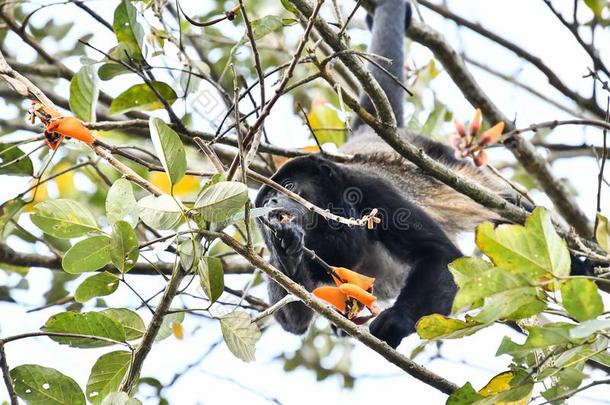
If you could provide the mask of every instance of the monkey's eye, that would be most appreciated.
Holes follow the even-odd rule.
[[[294,191],[296,187],[295,183],[294,183],[291,181],[286,181],[283,183],[283,187],[290,191]]]

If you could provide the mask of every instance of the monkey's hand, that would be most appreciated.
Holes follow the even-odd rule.
[[[304,239],[305,233],[301,226],[294,222],[282,222],[275,220],[271,222],[274,239],[274,244],[278,251],[278,252],[291,256],[301,255],[302,249],[304,245]]]
[[[393,348],[395,348],[401,343],[402,339],[415,331],[415,323],[406,312],[404,308],[396,307],[391,307],[382,312],[371,324],[369,329],[371,333],[379,339],[384,341]]]

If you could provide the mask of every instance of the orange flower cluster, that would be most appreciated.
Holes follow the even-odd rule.
[[[316,296],[331,304],[348,318],[358,324],[364,323],[369,319],[379,314],[380,309],[377,303],[377,297],[371,293],[375,279],[342,267],[332,267],[332,277],[337,287],[329,286],[323,286],[315,289],[312,293]],[[368,308],[371,314],[369,317],[357,317],[364,308]]]
[[[484,166],[488,161],[488,156],[484,148],[498,142],[501,138],[504,127],[504,122],[499,122],[479,135],[478,133],[481,127],[482,115],[480,109],[477,109],[471,122],[468,133],[465,127],[461,122],[454,118],[454,124],[457,132],[450,136],[450,141],[455,151],[455,155],[458,159],[472,156],[476,166]]]

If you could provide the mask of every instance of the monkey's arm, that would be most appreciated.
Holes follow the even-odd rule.
[[[272,228],[263,230],[265,239],[271,255],[270,263],[296,282],[304,286],[308,291],[312,291],[315,287],[314,283],[308,275],[305,262],[302,256],[301,249],[303,245],[303,229],[291,223],[286,224],[272,223]],[[296,334],[301,334],[305,333],[315,313],[301,302],[292,302],[281,308],[274,314],[275,318],[284,330]],[[273,305],[287,295],[287,290],[272,280],[267,283],[270,304]]]
[[[371,325],[370,329],[372,333],[393,347],[398,346],[402,338],[414,332],[416,322],[421,316],[436,313],[448,314],[457,288],[447,267],[449,263],[462,255],[458,248],[454,245],[437,223],[432,220],[422,209],[403,198],[390,188],[370,195],[376,196],[371,206],[384,207],[385,217],[381,218],[384,225],[379,227],[377,237],[389,251],[410,269],[407,279],[398,296],[394,305],[380,314]],[[405,221],[400,221],[405,216],[409,217]],[[396,215],[402,212],[409,215]],[[396,269],[397,273],[405,269]]]

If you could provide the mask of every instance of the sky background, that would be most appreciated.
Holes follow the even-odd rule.
[[[223,344],[218,345],[201,364],[178,380],[165,394],[172,404],[211,404],[228,403],[269,404],[276,400],[283,404],[332,404],[398,403],[429,404],[444,403],[446,396],[405,374],[363,345],[353,340],[352,371],[358,378],[354,389],[342,389],[341,381],[333,377],[318,382],[312,372],[300,369],[286,374],[276,357],[300,348],[301,338],[284,332],[278,325],[272,325],[266,330],[257,346],[257,361],[247,364],[233,357]],[[463,0],[446,2],[450,9],[513,41],[555,68],[562,80],[588,96],[592,82],[582,77],[591,63],[567,30],[554,18],[541,0]],[[524,340],[506,326],[496,325],[470,337],[445,343],[441,349],[443,358],[435,358],[436,348],[430,347],[416,360],[431,370],[460,385],[468,380],[479,389],[494,375],[505,370],[509,363],[508,356],[494,357],[502,336],[509,335],[519,342]],[[444,34],[451,44],[471,57],[509,74],[519,72],[519,79],[566,106],[572,105],[547,84],[545,77],[517,58],[469,31],[456,29],[454,25],[422,7],[425,22]],[[155,346],[145,363],[144,375],[152,375],[165,383],[187,365],[197,359],[221,338],[219,326],[215,322],[187,316],[184,325],[186,333],[183,341],[171,337]],[[84,387],[93,361],[109,349],[72,350],[42,338],[17,341],[7,346],[8,359],[12,367],[26,363],[36,363],[55,368],[72,377]],[[472,71],[480,85],[507,116],[517,118],[517,127],[554,119],[566,119],[569,115],[540,101],[516,87],[472,67]],[[5,336],[38,329],[58,308],[26,314],[25,310],[43,304],[42,297],[50,281],[50,272],[33,268],[27,277],[31,289],[13,295],[16,300],[30,303],[31,307],[0,303],[0,335]],[[596,174],[598,169],[593,158],[563,159],[553,164],[555,176],[569,178],[579,191],[578,201],[583,210],[592,216],[595,212]],[[290,98],[284,98],[265,123],[272,142],[285,146],[303,146],[307,141],[307,130],[293,114]],[[472,117],[473,109],[444,72],[433,82],[430,90],[464,121]],[[548,141],[579,144],[585,141],[601,144],[601,131],[574,127],[559,127]],[[19,193],[28,183],[22,178],[0,176],[0,201],[4,201]],[[571,404],[610,403],[607,386],[590,390],[571,400]],[[156,292],[163,286],[152,277],[129,276],[144,297]],[[416,66],[423,66],[430,58],[430,52],[415,43],[407,60]],[[62,12],[52,15],[56,20],[66,22],[87,18],[74,7],[61,7]],[[7,49],[17,49],[20,62],[33,59],[33,52],[10,35]],[[135,300],[122,285],[110,302],[115,306],[133,306]],[[102,0],[87,3],[110,21],[115,4]],[[111,33],[97,28],[92,44],[104,44],[115,40]],[[403,341],[398,350],[407,355],[421,342],[415,335]],[[184,2],[185,9],[192,14],[201,13],[205,7],[199,2]],[[610,197],[606,188],[601,210],[610,213]],[[368,41],[368,33],[356,32],[353,37],[355,42]],[[472,234],[462,237],[465,252],[472,246]],[[48,17],[48,13],[40,13],[31,21],[41,25]],[[248,279],[231,276],[231,285],[243,285]],[[538,203],[551,207],[546,197],[534,193]],[[300,27],[286,29],[289,38],[300,34]],[[65,61],[74,70],[80,65],[75,57]],[[610,44],[607,32],[597,38],[598,43]],[[264,287],[256,287],[252,292],[265,298]],[[608,60],[610,47],[601,48],[602,58]],[[11,238],[12,246],[18,249],[26,246]],[[497,152],[491,158],[507,158],[507,153]],[[11,117],[11,108],[6,108],[0,117]],[[343,1],[346,10],[351,10],[353,1]],[[138,311],[145,321],[149,319],[149,313]],[[572,2],[554,1],[559,5],[571,6]],[[6,399],[3,385],[0,389],[0,399]],[[117,93],[121,86],[114,86],[107,91]],[[431,104],[432,98],[429,92],[424,101]],[[0,274],[0,285],[9,282]],[[145,395],[137,396],[146,404]],[[79,279],[71,284],[76,289]],[[590,400],[596,396],[605,400]]]

